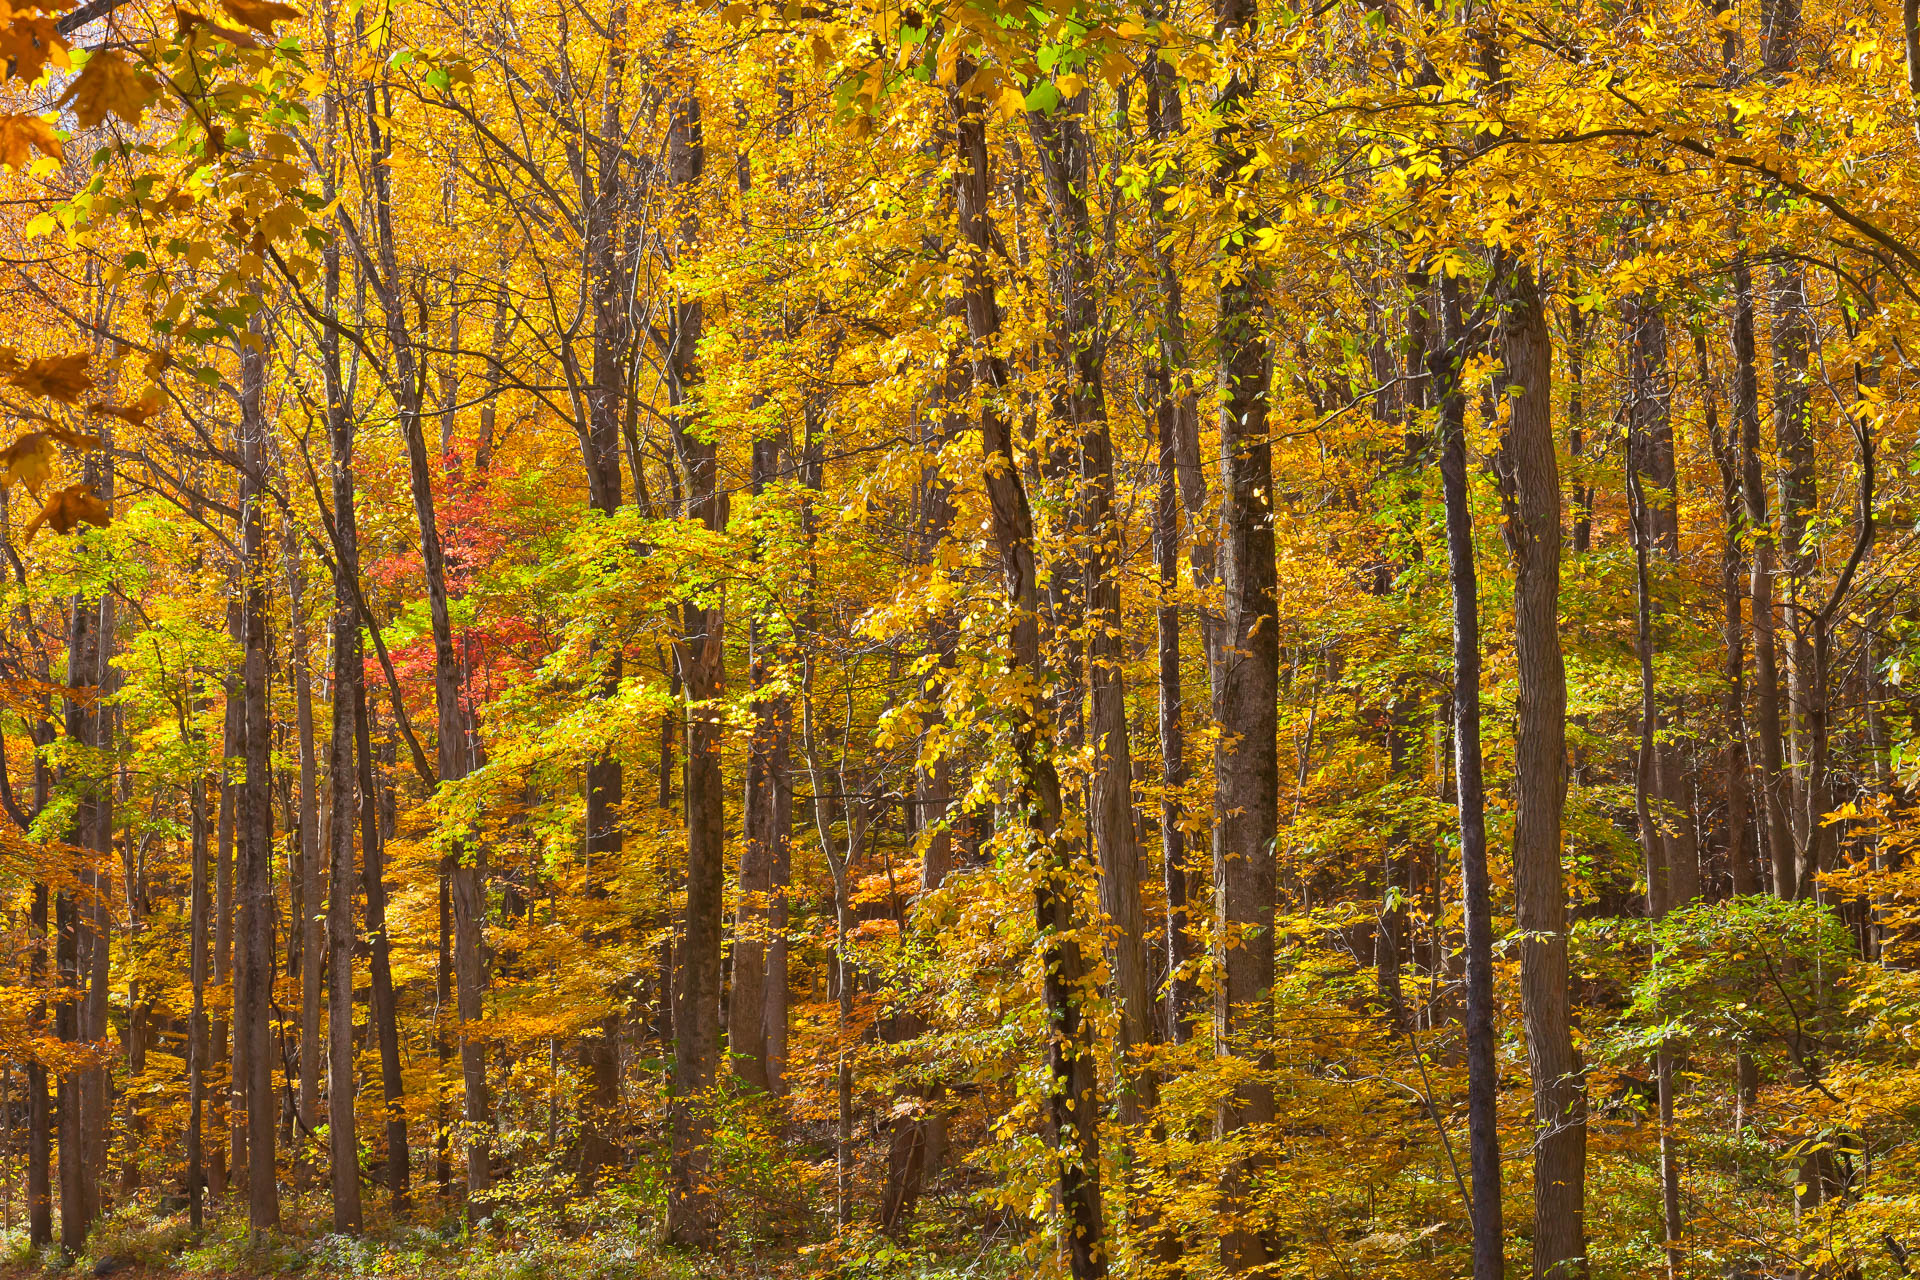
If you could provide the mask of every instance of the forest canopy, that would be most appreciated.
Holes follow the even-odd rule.
[[[1891,1279],[1920,1266],[1920,735],[1908,682],[1920,647],[1920,0],[1462,0],[635,3],[630,0],[0,0],[0,1269],[383,1276],[1249,1277]]]

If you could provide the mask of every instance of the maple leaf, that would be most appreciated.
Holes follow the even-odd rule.
[[[96,127],[110,112],[129,124],[137,124],[145,108],[158,94],[159,87],[156,79],[110,50],[102,50],[94,53],[61,100],[61,105],[72,104],[77,124],[83,129]]]
[[[184,10],[176,12],[177,29],[183,39],[190,36],[197,29],[203,29],[239,48],[260,48],[259,42],[247,32],[225,27],[204,15]]]
[[[46,357],[34,360],[23,368],[12,372],[8,379],[11,384],[32,394],[47,396],[63,403],[72,404],[94,384],[86,371],[88,357],[84,352],[64,356]]]
[[[110,510],[87,483],[82,482],[60,490],[51,497],[41,512],[25,528],[26,539],[31,540],[42,525],[50,527],[57,533],[65,535],[82,523],[104,528],[111,522]]]
[[[92,450],[101,448],[104,444],[100,437],[90,434],[74,431],[64,426],[49,421],[42,429],[43,433],[59,443],[76,450]]]
[[[137,428],[143,426],[146,421],[159,412],[161,407],[158,395],[150,390],[140,401],[130,405],[116,405],[100,402],[91,403],[88,407],[90,411],[122,420]],[[76,447],[99,447],[99,441],[93,437],[78,437],[79,439],[92,440],[93,445]]]
[[[37,431],[24,436],[0,452],[0,488],[10,489],[16,482],[23,483],[34,496],[38,497],[41,487],[51,475],[53,464],[57,456],[52,440],[46,433]]]
[[[270,0],[220,0],[221,7],[237,21],[262,33],[271,34],[272,24],[277,21],[298,19],[302,14],[292,6]]]
[[[37,115],[0,115],[0,163],[20,170],[29,163],[35,148],[57,159],[62,157],[62,145],[51,125]]]
[[[16,14],[0,25],[0,56],[12,61],[12,74],[27,82],[36,80],[49,60],[62,70],[70,65],[67,53],[68,45],[58,32],[55,19],[45,17],[24,17]]]

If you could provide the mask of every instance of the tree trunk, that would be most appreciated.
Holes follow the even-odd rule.
[[[739,875],[739,906],[732,952],[732,983],[729,1007],[728,1050],[735,1073],[751,1087],[764,1091],[770,1087],[766,1021],[768,920],[775,867],[791,832],[780,825],[783,814],[790,811],[790,707],[785,696],[758,695],[752,701],[753,727],[748,749],[746,792],[743,809],[744,840]],[[750,492],[758,498],[778,472],[779,444],[774,439],[757,439],[752,446]],[[770,676],[769,647],[755,620],[749,628],[749,682],[754,691],[764,687]]]
[[[291,664],[293,669],[299,758],[300,915],[298,926],[301,985],[298,1112],[300,1125],[298,1175],[303,1187],[311,1180],[313,1168],[310,1136],[317,1132],[321,1039],[319,1027],[325,953],[324,918],[320,910],[321,856],[317,765],[306,610],[306,573],[297,533],[289,522],[284,543],[289,594]]]
[[[1263,279],[1250,259],[1224,275],[1218,300],[1222,547],[1220,565],[1224,613],[1216,715],[1221,735],[1215,759],[1214,878],[1224,952],[1216,995],[1216,1031],[1223,1051],[1251,1057],[1261,1072],[1273,1066],[1268,1049],[1274,965],[1275,884],[1274,847],[1277,831],[1279,658],[1271,451],[1266,422],[1272,356],[1258,316]],[[1240,118],[1249,89],[1237,70],[1230,74],[1216,106],[1222,122],[1213,138],[1219,153],[1213,184],[1223,193],[1244,186],[1251,161]],[[1223,1103],[1218,1123],[1223,1135],[1271,1123],[1275,1111],[1270,1086],[1256,1081],[1244,1084]],[[1237,1227],[1221,1234],[1222,1261],[1230,1272],[1259,1268],[1270,1258],[1266,1242],[1250,1228]],[[1216,23],[1223,33],[1250,28],[1256,15],[1253,0],[1215,0]],[[1252,1170],[1243,1164],[1229,1175],[1229,1198],[1241,1198]]]
[[[1561,868],[1565,772],[1566,682],[1559,639],[1560,485],[1551,418],[1552,339],[1539,289],[1526,264],[1504,263],[1503,360],[1513,402],[1499,461],[1508,516],[1504,528],[1514,563],[1516,699],[1514,868],[1516,929],[1520,938],[1521,993],[1534,1101],[1534,1204],[1533,1273],[1537,1280],[1567,1280],[1586,1275],[1584,1227],[1585,1107],[1579,1064],[1571,1038],[1566,895]]]
[[[269,783],[271,765],[268,711],[266,549],[264,503],[267,428],[262,403],[266,357],[258,345],[248,344],[241,349],[240,508],[245,584],[243,610],[243,731],[246,771],[236,806],[236,931],[238,939],[234,1003],[235,1071],[246,1071],[245,1117],[249,1224],[255,1238],[279,1226],[275,1128],[278,1106],[272,1085],[273,1049],[271,1031],[275,902],[272,883],[272,818]]]
[[[1453,614],[1453,728],[1465,928],[1465,1027],[1475,1280],[1498,1280],[1504,1273],[1497,1108],[1498,1087],[1492,981],[1492,921],[1485,832],[1480,729],[1480,678],[1479,607],[1471,511],[1468,501],[1464,395],[1459,384],[1467,346],[1456,277],[1441,275],[1442,323],[1440,341],[1430,356],[1429,369],[1441,415],[1441,462]]]
[[[1722,758],[1722,778],[1726,810],[1726,849],[1731,893],[1747,896],[1759,892],[1759,880],[1750,852],[1748,766],[1744,717],[1744,689],[1745,625],[1742,579],[1745,566],[1741,535],[1743,528],[1738,447],[1720,428],[1717,399],[1710,374],[1708,349],[1704,332],[1694,332],[1694,352],[1709,442],[1720,472],[1723,533],[1721,572],[1723,666],[1721,704],[1722,731],[1726,742]]]
[[[1751,541],[1749,600],[1754,653],[1754,716],[1751,729],[1760,754],[1758,783],[1765,850],[1776,896],[1789,899],[1796,896],[1796,861],[1787,815],[1786,778],[1779,699],[1774,583],[1775,536],[1770,521],[1759,445],[1759,397],[1752,283],[1747,261],[1743,254],[1734,263],[1735,297],[1732,344],[1735,365],[1733,415],[1740,438],[1741,473],[1746,525]]]
[[[719,701],[724,692],[724,612],[719,606],[691,600],[684,604],[683,678],[687,702],[686,767],[687,893],[679,985],[676,995],[668,1239],[679,1245],[710,1248],[719,1227],[718,1201],[711,1184],[711,1119],[709,1111],[717,1055],[725,862],[724,793],[720,755],[723,728]],[[716,444],[697,429],[698,409],[690,402],[698,386],[697,348],[704,320],[700,300],[672,301],[665,354],[673,441],[685,478],[688,513],[711,532],[725,529],[728,503],[719,483]],[[705,152],[698,96],[690,94],[674,106],[668,141],[668,181],[689,198],[704,169]],[[690,242],[698,227],[690,210],[682,219],[681,235]]]
[[[1154,1076],[1132,1060],[1154,1042],[1153,991],[1148,979],[1124,677],[1125,639],[1119,580],[1121,549],[1117,520],[1113,448],[1103,384],[1105,359],[1097,305],[1092,223],[1086,199],[1091,169],[1091,146],[1082,122],[1091,100],[1084,89],[1053,112],[1027,115],[1058,237],[1056,278],[1065,342],[1060,358],[1069,422],[1079,438],[1080,498],[1090,549],[1083,563],[1090,730],[1093,753],[1089,825],[1099,863],[1101,903],[1112,931],[1111,969],[1121,1015],[1117,1052],[1121,1063],[1119,1114],[1122,1124],[1135,1125],[1155,1106]]]
[[[1010,728],[1014,775],[1009,811],[1019,828],[1020,853],[1034,865],[1036,921],[1044,953],[1044,998],[1048,1021],[1048,1118],[1053,1144],[1064,1237],[1074,1280],[1088,1280],[1108,1274],[1099,1188],[1098,1095],[1091,1026],[1081,1008],[1088,967],[1076,937],[1071,843],[1061,829],[1062,803],[1043,700],[1035,700]],[[1045,685],[1039,633],[1039,594],[1031,512],[1010,423],[993,401],[1008,384],[1005,362],[990,349],[999,334],[1000,318],[988,266],[991,240],[989,162],[983,106],[965,93],[974,68],[962,64],[950,94],[956,149],[955,202],[965,269],[963,289],[992,530],[1012,617],[1007,649],[1013,666],[1037,686]]]

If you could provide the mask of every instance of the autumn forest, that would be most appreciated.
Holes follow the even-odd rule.
[[[1920,598],[1920,0],[760,0],[0,0],[0,1274],[633,1280],[693,1277],[1892,1280],[1920,1264]]]

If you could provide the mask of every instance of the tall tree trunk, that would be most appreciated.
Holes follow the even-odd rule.
[[[1216,995],[1216,1025],[1223,1050],[1251,1057],[1261,1072],[1273,1066],[1264,1044],[1271,1032],[1275,910],[1274,844],[1277,832],[1279,658],[1271,451],[1266,420],[1272,356],[1258,316],[1263,278],[1250,258],[1224,274],[1218,301],[1223,622],[1216,716],[1221,734],[1215,757],[1214,874],[1224,952]],[[1249,88],[1237,69],[1230,72],[1217,104],[1215,189],[1224,196],[1249,183],[1252,161],[1241,118]],[[1275,1108],[1270,1087],[1256,1079],[1241,1085],[1223,1104],[1218,1124],[1225,1135],[1272,1122]],[[1267,1243],[1244,1225],[1222,1232],[1223,1265],[1235,1272],[1258,1268],[1269,1260]],[[1215,0],[1216,28],[1228,35],[1251,29],[1256,15],[1253,0]],[[1229,1197],[1243,1197],[1252,1172],[1244,1163],[1229,1175]]]
[[[462,698],[461,670],[454,646],[445,560],[432,489],[433,481],[425,437],[420,368],[407,318],[392,229],[385,165],[375,169],[375,214],[379,225],[383,304],[395,370],[393,381],[408,458],[411,489],[428,592],[434,659],[438,785],[446,785],[468,776],[472,760],[470,719]],[[483,1016],[485,980],[482,932],[485,919],[484,849],[467,834],[452,837],[445,857],[454,936],[454,972],[464,1103],[467,1210],[471,1222],[487,1217],[491,1180],[491,1116],[486,1069],[486,1045],[474,1031]],[[428,317],[421,315],[419,328],[424,331]]]
[[[718,1228],[718,1202],[711,1185],[711,1134],[710,1099],[717,1057],[724,872],[724,792],[720,756],[723,731],[719,700],[724,692],[724,611],[717,605],[689,599],[684,606],[683,678],[687,702],[686,763],[687,893],[679,986],[676,995],[668,1238],[678,1245],[710,1247]],[[704,319],[699,299],[676,299],[671,305],[665,355],[673,441],[685,478],[688,513],[711,532],[725,529],[728,503],[719,483],[716,444],[699,429],[697,350]],[[692,205],[705,160],[700,99],[690,92],[672,110],[668,141],[668,180],[686,202],[679,225],[683,244],[692,242],[699,226]]]
[[[1044,702],[1037,700],[1010,726],[1015,774],[1009,809],[1034,872],[1036,922],[1044,954],[1048,1068],[1047,1115],[1052,1134],[1064,1240],[1075,1280],[1089,1280],[1108,1274],[1099,1183],[1098,1090],[1091,1028],[1082,1007],[1089,966],[1075,935],[1073,846],[1061,829],[1062,803]],[[995,402],[1009,382],[1004,361],[991,349],[1000,331],[1000,316],[988,266],[991,240],[989,160],[983,104],[966,93],[974,68],[961,65],[950,97],[955,129],[955,201],[960,241],[955,253],[964,255],[963,294],[992,531],[1012,618],[1008,649],[1014,668],[1037,686],[1045,683],[1039,631],[1039,595],[1032,515],[1009,421]]]
[[[36,1057],[26,1063],[29,1118],[27,1187],[28,1209],[28,1241],[30,1248],[41,1249],[53,1243],[52,1147],[53,1111],[45,1065]],[[48,977],[48,889],[44,882],[33,883],[30,911],[30,928],[34,943],[31,965],[35,990],[33,1025],[44,1033],[47,1017],[45,994]],[[46,766],[36,763],[37,774]]]
[[[1658,523],[1650,512],[1650,497],[1631,458],[1627,476],[1636,573],[1636,617],[1641,690],[1640,733],[1635,775],[1636,812],[1644,856],[1649,919],[1663,919],[1673,902],[1670,874],[1673,862],[1668,839],[1651,805],[1659,793],[1660,758],[1655,736],[1658,717],[1653,660],[1655,608],[1648,565]],[[1663,1042],[1655,1052],[1656,1097],[1660,1124],[1659,1141],[1664,1237],[1669,1280],[1678,1275],[1682,1230],[1676,1136],[1673,1126],[1673,1053]]]
[[[1179,526],[1183,477],[1198,491],[1187,502],[1187,522],[1198,525],[1205,507],[1204,479],[1198,465],[1198,405],[1191,386],[1184,385],[1188,355],[1182,279],[1173,257],[1156,234],[1154,250],[1159,311],[1155,362],[1152,373],[1157,453],[1157,487],[1154,511],[1154,548],[1159,598],[1156,609],[1158,723],[1163,798],[1160,816],[1168,966],[1166,1037],[1175,1044],[1188,1041],[1200,1014],[1191,966],[1198,952],[1190,904],[1188,856],[1183,807],[1177,794],[1190,778],[1185,753],[1180,611],[1176,603],[1181,539]],[[1148,129],[1155,146],[1169,148],[1184,132],[1179,85],[1164,58],[1151,58],[1146,75]],[[1148,184],[1151,217],[1157,231],[1167,229],[1170,221],[1162,182]]]
[[[1515,660],[1518,682],[1514,755],[1515,826],[1513,852],[1516,928],[1520,938],[1522,1008],[1534,1097],[1534,1201],[1533,1273],[1537,1280],[1567,1280],[1586,1275],[1584,1226],[1585,1098],[1571,1034],[1566,895],[1561,866],[1565,773],[1566,682],[1559,639],[1560,485],[1551,417],[1551,335],[1540,290],[1525,263],[1507,262],[1504,275],[1503,362],[1513,401],[1499,461],[1507,504],[1506,538],[1515,563]]]
[[[1157,1097],[1153,1075],[1132,1060],[1154,1042],[1153,993],[1148,977],[1124,677],[1125,639],[1119,580],[1121,548],[1117,521],[1113,448],[1103,384],[1105,353],[1096,297],[1093,228],[1086,197],[1092,172],[1091,147],[1083,122],[1092,98],[1085,88],[1051,113],[1030,112],[1028,118],[1058,238],[1055,273],[1065,340],[1060,356],[1069,422],[1078,437],[1080,498],[1090,549],[1083,562],[1090,732],[1093,754],[1089,825],[1099,863],[1102,905],[1112,930],[1111,968],[1121,1014],[1118,1052],[1123,1062],[1118,1111],[1123,1124],[1138,1124]]]
[[[1759,440],[1759,391],[1751,273],[1745,255],[1736,258],[1733,269],[1735,286],[1732,346],[1734,361],[1733,419],[1738,432],[1745,521],[1751,544],[1749,600],[1754,656],[1754,714],[1751,728],[1760,755],[1758,781],[1763,842],[1776,896],[1789,899],[1796,896],[1796,862],[1787,814],[1786,779],[1780,710],[1774,582],[1775,535],[1770,522]]]
[[[764,1091],[770,1087],[766,1019],[766,966],[770,904],[775,869],[791,831],[781,826],[782,815],[790,812],[790,705],[784,696],[758,693],[770,680],[769,643],[754,620],[749,631],[749,681],[756,694],[752,702],[753,726],[749,745],[743,816],[744,836],[738,885],[740,901],[732,950],[732,983],[728,1014],[728,1050],[735,1073],[750,1086]],[[770,438],[752,442],[750,492],[758,498],[778,473],[779,441]]]
[[[267,545],[264,518],[266,423],[263,404],[266,356],[257,339],[241,349],[240,498],[244,587],[243,706],[246,773],[236,805],[237,864],[236,893],[238,952],[236,958],[234,1007],[235,1067],[246,1072],[245,1114],[249,1224],[254,1237],[279,1226],[275,1128],[278,1106],[272,1085],[273,1049],[270,1021],[273,983],[274,913],[267,652]]]
[[[326,921],[329,963],[327,996],[329,1175],[333,1229],[342,1234],[357,1235],[363,1224],[356,1114],[353,1028],[355,920],[354,870],[357,718],[364,701],[364,661],[359,611],[357,518],[353,472],[354,420],[342,371],[339,331],[327,324],[319,338],[326,397],[331,515],[328,525],[332,550],[333,612],[331,617],[333,674],[328,751],[328,891]],[[339,249],[336,239],[323,248],[324,302],[327,317],[338,315]],[[335,110],[334,99],[328,98],[329,119]]]
[[[1721,429],[1704,331],[1694,332],[1694,352],[1710,446],[1720,472],[1723,532],[1721,571],[1723,667],[1721,701],[1722,732],[1726,742],[1722,758],[1722,782],[1725,800],[1726,848],[1731,892],[1738,896],[1759,892],[1759,881],[1750,852],[1748,766],[1744,713],[1745,620],[1742,581],[1745,567],[1742,547],[1743,515],[1737,442]]]
[[[1812,783],[1814,744],[1813,722],[1824,710],[1814,705],[1820,694],[1814,640],[1806,621],[1812,606],[1807,582],[1814,570],[1819,536],[1810,527],[1818,514],[1809,368],[1812,337],[1804,270],[1797,262],[1775,267],[1772,291],[1773,426],[1779,463],[1780,535],[1781,567],[1786,571],[1790,659],[1788,737],[1791,787],[1788,823],[1794,845],[1794,882],[1796,896],[1811,897],[1816,892],[1821,832]]]
[[[306,573],[297,532],[289,521],[284,546],[289,595],[289,660],[293,669],[299,760],[300,915],[298,926],[301,985],[298,1112],[301,1131],[298,1173],[303,1186],[311,1180],[313,1163],[309,1136],[317,1132],[321,1039],[319,1027],[325,953],[324,919],[320,911],[321,837],[319,826],[318,775],[307,624]]]
[[[1456,278],[1442,273],[1439,279],[1442,320],[1440,340],[1429,357],[1429,371],[1440,410],[1441,465],[1452,600],[1453,646],[1453,730],[1465,929],[1465,1041],[1468,1076],[1468,1107],[1475,1280],[1498,1280],[1504,1273],[1500,1159],[1497,1120],[1498,1087],[1492,981],[1492,921],[1485,830],[1480,729],[1480,651],[1477,576],[1467,482],[1465,399],[1460,383],[1467,345]]]

